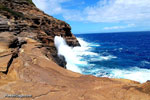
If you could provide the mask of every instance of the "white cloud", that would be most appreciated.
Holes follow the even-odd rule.
[[[33,1],[38,8],[46,12],[47,13],[52,15],[59,14],[63,13],[65,10],[65,8],[64,10],[61,4],[70,0],[33,0]]]
[[[38,8],[42,10],[46,10],[47,7],[46,0],[33,0],[33,1]]]
[[[143,20],[143,19],[146,20],[146,19],[149,20],[150,18],[150,0],[105,0],[102,2],[103,1],[98,2],[96,6],[93,7],[89,7],[85,8],[84,12],[87,13],[86,18],[87,21],[96,22],[113,22],[126,21]]]
[[[104,30],[115,30],[128,28],[135,27],[135,24],[129,24],[125,26],[116,26],[108,27],[104,27]]]
[[[72,0],[33,0],[37,7],[49,14],[51,15],[62,14],[63,17],[67,20],[75,21],[94,22],[117,22],[136,23],[146,23],[150,21],[150,0],[98,0],[100,1],[96,3],[95,6],[90,6],[86,7],[81,10],[74,8],[70,9],[64,8],[63,7],[62,3],[70,1],[74,1]],[[88,2],[87,0],[85,3]]]
[[[131,22],[137,22],[137,21],[141,23],[142,22],[146,22],[150,20],[150,0],[101,0],[94,6],[90,6],[86,7],[83,11],[77,11],[80,13],[76,14],[77,13],[71,14],[64,14],[64,18],[66,18],[68,20],[88,21],[89,22],[118,22],[122,21],[131,23],[129,22],[133,21]]]
[[[83,13],[82,15],[80,11],[72,10],[67,10],[69,11],[65,11],[67,12],[63,14],[63,16],[66,20],[77,21],[85,21],[85,19],[83,15]]]

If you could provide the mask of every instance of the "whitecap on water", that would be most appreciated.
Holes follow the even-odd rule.
[[[140,63],[144,64],[150,64],[150,62],[145,60]]]
[[[105,56],[102,55],[94,52],[92,52],[92,48],[90,43],[87,42],[80,38],[78,38],[79,42],[81,45],[81,47],[76,47],[72,48],[68,46],[63,38],[59,36],[56,36],[54,40],[55,44],[56,47],[58,51],[58,55],[63,55],[65,58],[67,62],[67,69],[72,70],[72,71],[86,74],[90,74],[101,77],[119,78],[121,78],[133,80],[138,81],[142,83],[148,81],[146,80],[150,80],[150,70],[148,69],[144,69],[136,67],[132,67],[129,69],[112,69],[104,67],[97,68],[93,68],[98,65],[92,65],[88,63],[88,60],[93,61],[105,61],[117,58],[117,57],[110,54],[109,54]],[[145,64],[150,64],[150,62],[146,61],[141,62]],[[84,59],[86,58],[83,56],[90,56],[89,58],[89,59]],[[99,46],[98,44],[97,46]]]
[[[147,81],[148,80],[150,80],[150,70],[148,69],[143,69],[138,67],[134,67],[129,69],[112,69],[104,67],[105,68],[100,68],[96,75],[94,76],[100,77],[104,77],[115,78],[119,78],[128,79],[140,82],[141,83],[143,83]]]
[[[68,46],[66,42],[63,38],[59,36],[55,36],[54,41],[54,43],[57,49],[58,53],[58,55],[63,55],[65,57],[67,64],[67,66],[66,64],[67,69],[72,70],[72,71],[82,73],[80,69],[81,66],[87,66],[88,64],[88,62],[84,60],[83,56],[88,55],[92,56],[97,55],[99,54],[92,52],[90,52],[91,47],[89,47],[90,44],[89,43],[84,41],[83,41],[80,37],[79,42],[81,45],[81,47],[75,47],[73,48]]]
[[[112,55],[104,56],[100,56],[99,54],[99,57],[95,57],[90,59],[90,61],[105,61],[117,58],[117,57]]]
[[[83,56],[98,56],[99,54],[91,51],[92,49],[93,48],[89,46],[91,46],[91,44],[85,41],[81,38],[77,38],[81,46],[82,47],[74,47],[73,49],[76,54],[76,55]]]
[[[81,73],[80,68],[79,70],[78,66],[75,65],[77,64],[86,63],[79,60],[81,59],[79,58],[78,57],[74,52],[71,47],[69,47],[66,43],[66,42],[63,38],[59,36],[55,36],[54,41],[54,43],[57,49],[58,53],[58,55],[63,55],[65,58],[67,63],[66,67],[68,68],[66,69],[72,70],[72,71]]]
[[[133,80],[143,83],[147,81],[148,80],[150,80],[150,70],[149,69],[145,69],[137,67],[132,67],[134,68],[126,69],[113,69],[112,68],[110,77],[113,78],[111,77],[116,78],[121,78]]]
[[[85,41],[81,38],[77,38],[77,39],[79,42],[82,48],[83,47],[87,47],[91,44]]]
[[[95,43],[89,43],[85,41],[81,38],[77,38],[77,39],[79,42],[82,48],[83,47],[98,47],[102,45]]]

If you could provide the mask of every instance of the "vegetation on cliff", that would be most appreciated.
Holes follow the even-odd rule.
[[[70,46],[75,46],[79,45],[79,44],[76,38],[71,32],[71,27],[66,23],[62,21],[56,19],[43,13],[43,12],[38,9],[32,4],[32,0],[1,0],[0,3],[1,27],[0,25],[1,29],[0,31],[5,32],[9,32],[11,31],[13,35],[21,37],[30,37],[43,43],[41,47],[45,47],[47,51],[43,53],[45,53],[45,55],[53,59],[55,62],[63,67],[65,67],[65,61],[61,61],[57,55],[57,53],[56,49],[54,45],[54,38],[57,34],[57,36],[61,36],[65,38],[67,42]]]
[[[0,11],[5,11],[11,14],[12,16],[17,17],[24,18],[23,14],[19,12],[13,11],[12,9],[8,8],[7,7],[0,4]]]

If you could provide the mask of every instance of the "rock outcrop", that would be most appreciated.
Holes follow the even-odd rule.
[[[83,75],[64,69],[66,63],[63,57],[57,57],[57,51],[54,45],[54,39],[55,35],[64,37],[67,42],[69,46],[80,46],[75,36],[71,32],[71,28],[67,23],[63,22],[45,14],[41,11],[35,7],[31,0],[0,0],[0,99],[5,100],[21,100],[19,99],[28,100],[150,100],[150,83],[149,81],[143,84],[129,80],[121,79],[98,78],[93,76]],[[58,66],[61,65],[62,67]]]
[[[59,57],[57,57],[57,53],[55,48],[54,45],[54,37],[57,36],[61,36],[66,39],[66,42],[71,46],[79,46],[79,43],[76,38],[71,32],[71,27],[66,23],[62,21],[56,19],[52,17],[47,15],[43,12],[36,8],[32,2],[32,0],[0,0],[0,32],[9,32],[11,36],[12,35],[18,37],[26,37],[31,38],[38,41],[42,43],[40,47],[42,48],[43,47],[47,49],[47,50],[48,51],[44,52],[46,56],[50,57],[48,58],[53,58],[54,61],[60,65],[64,65],[65,63],[64,61],[60,61]]]

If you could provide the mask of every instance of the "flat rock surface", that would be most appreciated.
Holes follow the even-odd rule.
[[[150,100],[150,82],[145,83],[141,84],[137,82],[123,79],[98,78],[93,76],[83,75],[76,73],[70,71],[60,67],[55,63],[54,63],[52,59],[47,58],[42,52],[44,49],[37,47],[41,44],[40,43],[30,39],[26,38],[27,44],[24,44],[20,49],[18,55],[18,57],[14,59],[11,65],[7,74],[0,73],[0,98],[3,100],[20,100],[20,98],[7,97],[7,95],[28,96],[30,97],[24,97],[23,100]]]
[[[78,73],[73,72],[63,68],[58,65],[58,60],[57,51],[54,45],[54,36],[61,36],[67,41],[68,45],[73,46],[80,46],[75,36],[71,32],[71,27],[67,23],[63,22],[45,14],[34,6],[30,0],[0,0],[0,72],[0,100],[150,100],[150,82],[148,82],[141,84],[137,82],[129,80],[124,79],[120,79],[100,78],[89,75],[82,75]]]

